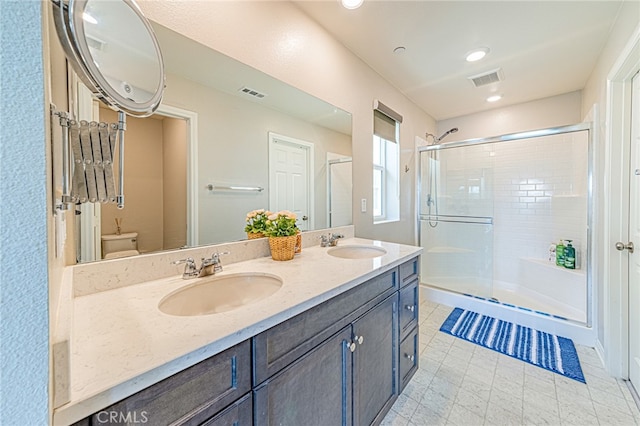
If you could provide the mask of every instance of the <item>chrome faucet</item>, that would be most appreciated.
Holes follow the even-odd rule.
[[[327,235],[322,235],[321,238],[321,247],[333,246],[337,246],[338,240],[338,239],[343,238],[344,238],[344,235],[340,234],[336,234],[330,233]]]
[[[220,253],[216,252],[209,258],[202,258],[200,268],[197,267],[194,259],[189,257],[189,258],[179,260],[171,262],[173,264],[185,264],[185,268],[182,277],[184,279],[198,278],[213,275],[217,272],[222,271],[222,265],[220,259],[220,255],[229,254],[229,252],[224,252]]]
[[[213,254],[210,260],[211,260],[213,268],[213,274],[214,274],[223,270],[222,264],[221,261],[220,256],[230,254],[229,250],[221,253],[217,252]]]
[[[184,279],[189,279],[194,278],[199,276],[200,270],[196,266],[194,259],[189,257],[189,258],[178,260],[170,263],[176,265],[185,263],[185,268],[182,277]]]

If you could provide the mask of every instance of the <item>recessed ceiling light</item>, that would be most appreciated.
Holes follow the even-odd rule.
[[[362,5],[364,0],[341,0],[341,5],[347,9],[356,9]]]
[[[502,95],[492,95],[485,100],[488,102],[495,102],[501,99],[502,97]]]
[[[477,49],[467,53],[466,57],[466,61],[470,62],[474,62],[479,60],[483,58],[489,53],[489,49],[485,47]]]
[[[403,46],[397,46],[393,51],[393,53],[397,54],[401,54],[405,52],[406,50],[407,49]]]

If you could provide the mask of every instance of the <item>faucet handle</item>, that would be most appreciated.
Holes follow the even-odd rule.
[[[217,252],[213,253],[211,257],[212,263],[214,266],[214,273],[217,272],[222,271],[222,266],[220,258],[220,256],[230,254],[230,252],[229,251],[225,251],[223,252]]]
[[[191,278],[198,275],[199,272],[196,266],[195,260],[190,257],[174,261],[170,263],[176,265],[185,263],[185,268],[183,274],[183,278],[186,279]]]
[[[330,234],[329,243],[330,246],[336,246],[338,242],[337,240],[341,238],[344,238],[344,235],[340,234]]]

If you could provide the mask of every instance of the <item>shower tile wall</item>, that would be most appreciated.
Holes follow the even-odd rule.
[[[423,157],[422,196],[421,214],[485,217],[493,217],[493,225],[488,235],[486,225],[453,224],[441,223],[436,227],[431,227],[426,220],[421,222],[421,238],[425,253],[423,265],[426,281],[452,290],[487,296],[487,285],[478,285],[487,278],[512,285],[520,282],[522,258],[548,259],[550,245],[561,239],[571,239],[581,258],[581,265],[584,269],[584,251],[586,246],[587,204],[588,132],[579,132],[511,142],[497,143],[441,150],[437,153],[438,161]],[[438,199],[438,212],[426,205],[427,193]],[[473,268],[472,279],[463,283],[461,275]],[[428,170],[435,165],[439,172],[434,181]],[[462,252],[474,253],[473,259],[460,257]],[[489,251],[481,250],[480,246],[489,247]]]
[[[494,280],[517,284],[520,258],[549,259],[549,245],[563,239],[571,239],[580,257],[585,253],[587,232],[587,164],[588,146],[587,131],[499,144],[487,145],[494,160]]]

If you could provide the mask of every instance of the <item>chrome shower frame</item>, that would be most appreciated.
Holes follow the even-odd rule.
[[[423,202],[422,183],[422,153],[426,152],[430,154],[446,149],[495,143],[511,142],[540,137],[584,131],[588,131],[587,178],[587,240],[585,257],[586,261],[587,301],[586,323],[571,320],[567,321],[593,328],[593,312],[595,308],[593,294],[593,269],[594,255],[592,235],[594,213],[593,190],[594,184],[593,180],[595,167],[594,158],[594,138],[592,122],[585,122],[571,125],[547,128],[507,134],[485,138],[470,139],[417,147],[418,157],[416,214],[416,234],[417,238],[416,245],[420,245],[421,239],[421,231],[420,222],[427,219],[421,217],[421,207]]]

